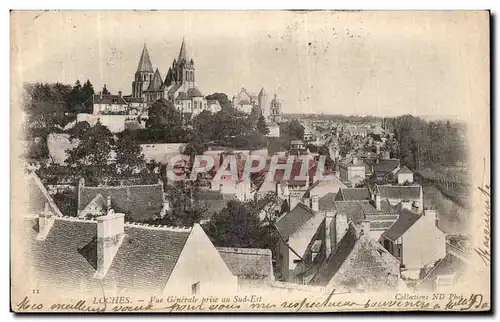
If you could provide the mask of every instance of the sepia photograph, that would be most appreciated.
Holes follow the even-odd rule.
[[[176,313],[276,312],[491,311],[490,90],[490,11],[112,11],[44,11],[14,10],[10,12],[11,169],[10,256],[10,309],[17,313],[57,312]]]

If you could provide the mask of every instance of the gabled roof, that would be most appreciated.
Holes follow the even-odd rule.
[[[123,213],[129,217],[131,221],[142,221],[156,218],[160,213],[164,205],[163,188],[162,183],[150,185],[124,186],[107,186],[91,187],[83,186],[79,187],[78,196],[78,213],[100,193],[106,201],[109,195],[111,198],[111,205],[115,212]]]
[[[144,44],[144,45],[139,62],[137,70],[137,72],[149,72],[153,73],[154,70],[153,69],[148,50],[146,46],[146,44]]]
[[[346,201],[361,200],[369,200],[370,198],[370,192],[368,188],[364,187],[365,188],[340,188],[338,194],[338,200]]]
[[[63,215],[56,204],[35,172],[32,172],[24,178],[24,194],[26,207],[28,212],[32,215],[38,214],[44,212],[45,208],[45,203],[47,203],[51,212],[58,216],[63,216]]]
[[[312,285],[326,286],[330,284],[337,285],[342,285],[349,288],[356,288],[360,284],[369,289],[374,290],[387,288],[392,289],[397,285],[399,278],[399,261],[395,258],[376,241],[368,235],[364,234],[357,230],[353,224],[349,222],[349,227],[337,246],[330,256],[323,262],[319,270],[311,281]],[[358,279],[363,276],[363,283]]]
[[[351,253],[356,243],[358,236],[356,229],[352,223],[350,223],[348,228],[344,235],[335,249],[332,253],[329,258],[324,261],[318,272],[311,281],[311,284],[316,285],[326,286],[344,263]]]
[[[387,215],[391,215],[391,220],[392,215],[396,215],[397,211],[385,200],[381,200],[380,205],[380,210],[377,210],[375,206],[371,202],[367,200],[361,201],[336,201],[334,202],[337,212],[346,215],[354,224],[358,224],[364,220],[369,220],[370,216]]]
[[[77,289],[83,291],[102,291],[101,281],[106,285],[115,285],[120,289],[147,290],[155,293],[161,291],[165,285],[190,234],[190,230],[158,229],[149,229],[141,226],[133,227],[129,225],[125,225],[125,238],[120,246],[106,275],[103,280],[94,278],[97,266],[97,221],[66,218],[57,218],[44,241],[36,241],[36,220],[27,223],[29,243],[29,264],[36,274],[38,284],[51,288],[55,287],[62,291],[73,291]]]
[[[291,235],[297,231],[307,222],[314,217],[315,213],[308,207],[302,203],[298,203],[292,210],[286,213],[277,219],[276,223],[276,227],[282,236],[286,239]]]
[[[384,173],[388,173],[392,171],[397,168],[400,164],[400,160],[398,159],[380,159],[378,163],[374,165],[374,172],[377,173],[383,174]]]
[[[420,195],[421,189],[420,185],[403,186],[397,185],[376,185],[375,191],[380,194],[381,198],[386,199],[394,199],[409,200],[413,200],[420,199]]]
[[[320,211],[332,211],[336,209],[334,203],[337,193],[331,192],[324,196],[319,198],[319,203],[318,201]]]
[[[444,258],[439,261],[428,273],[422,280],[421,285],[425,287],[432,287],[435,283],[438,276],[443,275],[455,275],[454,281],[457,281],[467,269],[468,263],[464,260],[456,256],[451,253],[447,253]]]
[[[217,249],[222,258],[232,273],[240,278],[253,279],[269,279],[274,280],[272,261],[272,255],[270,249],[243,248],[239,248],[217,247]]]
[[[398,174],[413,174],[413,173],[407,166],[403,166],[397,173]]]
[[[393,241],[395,241],[399,238],[416,222],[421,218],[421,215],[415,213],[407,209],[401,209],[399,213],[399,217],[389,229],[382,234],[382,236],[387,238]]]

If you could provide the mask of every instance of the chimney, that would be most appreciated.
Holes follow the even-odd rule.
[[[377,192],[374,193],[375,201],[375,206],[376,210],[381,210],[381,197],[379,193]]]
[[[49,232],[55,221],[55,217],[54,217],[52,212],[49,207],[49,205],[46,201],[44,205],[44,209],[43,213],[39,214],[38,220],[38,224],[39,228],[38,233],[36,237],[37,240],[45,240]]]
[[[412,210],[412,202],[407,200],[402,200],[401,203],[401,208],[403,209]]]
[[[368,235],[370,234],[370,221],[366,220],[364,220],[363,222],[362,220],[361,226],[361,230],[363,234]]]
[[[103,98],[103,94],[101,90],[98,94],[101,100]]]
[[[353,156],[352,159],[352,164],[357,164],[358,162],[358,157],[357,156]]]
[[[424,216],[424,220],[425,220],[430,223],[431,223],[437,227],[439,222],[439,220],[436,215],[436,211],[433,209],[424,209],[424,213],[423,211]]]
[[[97,270],[94,277],[100,279],[104,278],[124,238],[124,214],[120,213],[115,213],[112,209],[104,216],[96,217],[97,223]]]
[[[122,91],[118,91],[118,95],[121,99],[122,95]]]
[[[111,195],[108,195],[107,198],[107,209],[108,213],[112,208],[111,207]]]
[[[380,144],[378,143],[376,143],[376,154],[379,155],[380,153]]]
[[[325,254],[327,259],[331,255],[332,249],[333,248],[335,248],[337,242],[336,237],[337,233],[336,232],[336,213],[334,212],[327,212],[325,216],[325,242],[324,240],[325,248]]]
[[[311,195],[311,209],[316,212],[320,211],[319,210],[319,196],[317,195]]]

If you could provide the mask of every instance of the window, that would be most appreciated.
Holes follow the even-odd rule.
[[[192,284],[191,288],[193,296],[194,295],[195,295],[199,294],[200,290],[200,282],[198,282],[193,284]]]

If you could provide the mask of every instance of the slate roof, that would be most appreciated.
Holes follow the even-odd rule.
[[[451,253],[447,253],[444,258],[439,261],[428,273],[422,280],[421,285],[425,287],[433,287],[439,275],[448,275],[455,274],[455,281],[457,281],[463,274],[467,268],[467,262]]]
[[[164,229],[153,229],[125,226],[125,237],[106,275],[102,281],[93,277],[96,271],[97,263],[97,221],[57,218],[44,241],[36,241],[36,227],[28,223],[27,227],[29,235],[29,253],[30,265],[36,274],[37,281],[41,286],[54,287],[61,291],[88,290],[101,290],[101,281],[106,285],[111,282],[119,288],[124,288],[136,290],[146,290],[153,293],[161,291],[166,283],[189,236],[190,230],[177,231]]]
[[[85,101],[84,104],[87,105],[90,103],[95,104],[101,104],[110,105],[114,104],[123,105],[128,105],[127,101],[122,97],[118,95],[108,94],[104,94],[100,95],[98,94],[94,94]]]
[[[381,209],[377,210],[373,204],[369,201],[336,201],[334,202],[337,212],[346,215],[353,223],[358,224],[366,219],[370,220],[370,216],[377,216],[394,215],[398,212],[385,200],[381,200]]]
[[[241,278],[252,279],[269,279],[274,280],[272,262],[272,255],[270,249],[242,248],[237,248],[217,247],[217,249],[222,258],[232,273],[232,274]]]
[[[153,73],[154,72],[150,58],[147,48],[145,43],[144,45],[139,62],[137,70],[137,72],[149,72]]]
[[[397,173],[398,174],[413,174],[413,173],[407,166],[403,166]]]
[[[316,214],[308,207],[302,203],[298,203],[295,208],[278,218],[275,225],[282,236],[286,239],[291,235],[297,231]]]
[[[335,200],[337,195],[336,193],[330,192],[324,196],[319,198],[318,202],[320,211],[332,211],[336,209],[334,203]]]
[[[199,89],[195,87],[191,88],[190,87],[187,91],[187,95],[190,97],[203,97],[203,95]]]
[[[26,211],[28,211],[30,215],[34,215],[43,212],[45,208],[45,203],[48,203],[50,209],[55,215],[59,216],[63,216],[58,207],[35,172],[32,172],[24,178],[24,192],[23,196],[25,200],[23,201],[26,205]]]
[[[145,221],[156,218],[160,213],[164,205],[163,188],[162,183],[151,185],[125,186],[111,186],[89,187],[85,186],[79,187],[78,196],[78,211],[80,211],[100,193],[105,200],[111,195],[111,207],[118,213],[123,213],[128,217],[130,221]]]
[[[344,201],[363,200],[369,200],[370,198],[370,192],[368,188],[340,188],[339,191],[337,199],[340,200]]]
[[[388,173],[392,171],[400,165],[400,160],[398,159],[380,159],[378,163],[374,165],[374,172],[380,174]]]
[[[161,88],[163,84],[163,82],[160,73],[158,69],[156,69],[152,80],[148,87],[147,91],[159,91]]]
[[[329,258],[326,259],[320,268],[318,272],[311,281],[311,284],[316,285],[326,286],[342,266],[353,250],[357,241],[358,237],[357,231],[351,222],[345,234],[340,241],[336,248],[332,253]]]
[[[399,213],[399,217],[389,229],[382,234],[382,236],[387,238],[393,241],[395,241],[399,238],[416,222],[421,218],[421,215],[415,213],[407,209],[402,209]]]
[[[333,252],[322,264],[318,271],[312,279],[310,283],[313,285],[326,286],[334,279],[334,286],[339,284],[351,288],[357,288],[358,284],[361,284],[359,278],[363,277],[363,287],[370,289],[393,289],[398,284],[400,262],[396,259],[376,241],[368,235],[362,234],[351,222],[346,232]]]
[[[380,194],[381,198],[386,199],[415,200],[420,199],[420,186],[418,185],[407,186],[385,185],[376,185],[375,190]]]
[[[128,103],[144,103],[144,99],[141,97],[124,96],[123,95],[123,99]]]

